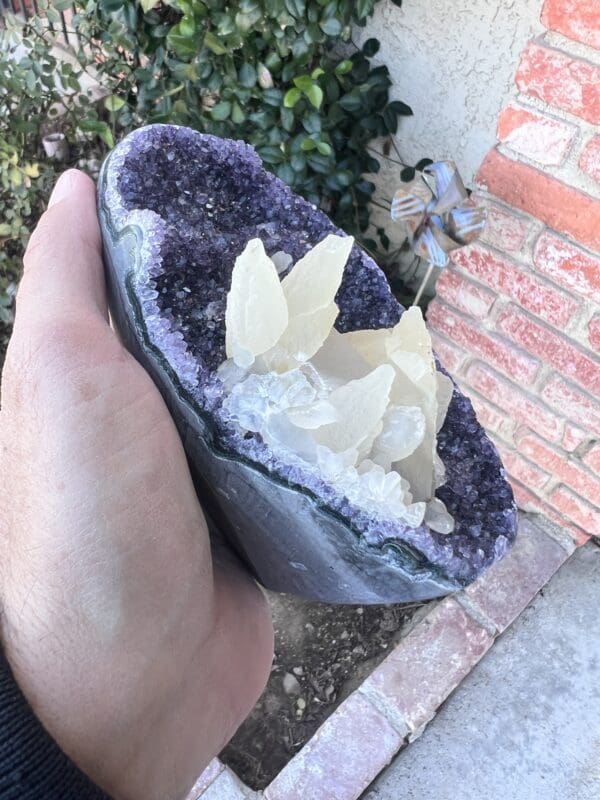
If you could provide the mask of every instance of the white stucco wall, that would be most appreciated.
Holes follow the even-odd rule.
[[[396,141],[405,160],[413,164],[422,157],[454,159],[466,183],[470,184],[485,154],[495,142],[496,123],[500,109],[515,91],[513,80],[522,50],[529,39],[544,31],[539,19],[543,0],[404,0],[401,9],[384,0],[377,4],[375,13],[365,28],[357,29],[355,39],[359,44],[371,36],[379,39],[382,47],[374,60],[388,65],[394,84],[391,95],[408,103],[413,109],[414,117],[402,119]]]
[[[496,143],[496,125],[501,108],[517,93],[513,78],[526,42],[545,31],[539,19],[543,0],[405,0],[399,9],[387,0],[381,0],[365,28],[356,28],[353,39],[359,45],[372,36],[380,40],[381,48],[372,61],[387,64],[393,81],[390,96],[410,104],[415,116],[401,119],[395,141],[404,162],[412,165],[425,156],[434,160],[451,159],[455,162],[466,185],[472,186],[474,177],[486,153]],[[389,202],[398,187],[400,167],[381,158],[381,171],[369,177],[376,183],[378,199]],[[372,207],[372,222],[384,226],[394,246],[400,245],[405,236],[404,226],[391,223],[388,212]],[[415,291],[428,265],[422,261],[417,271],[407,282]],[[428,281],[426,294],[433,294],[438,271],[434,270],[432,278]],[[413,260],[410,251],[399,258],[405,270]]]

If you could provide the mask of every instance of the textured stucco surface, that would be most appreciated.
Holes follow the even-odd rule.
[[[386,1],[377,4],[375,13],[365,28],[355,30],[355,41],[360,44],[367,38],[376,37],[381,41],[381,48],[375,59],[389,66],[394,85],[392,91],[395,97],[408,103],[414,111],[414,117],[402,120],[396,140],[404,160],[414,163],[423,157],[454,159],[465,181],[470,183],[485,154],[494,145],[497,120],[501,107],[515,93],[514,76],[523,49],[528,40],[544,32],[540,20],[541,0],[439,0],[405,0],[401,9]]]

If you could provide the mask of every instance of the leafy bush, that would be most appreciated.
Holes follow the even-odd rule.
[[[41,136],[49,130],[61,130],[71,142],[72,162],[93,167],[118,138],[137,126],[153,122],[173,122],[225,137],[242,138],[254,145],[266,166],[300,193],[323,208],[342,227],[372,249],[390,246],[383,229],[370,230],[369,206],[375,185],[364,176],[379,169],[379,163],[367,146],[375,138],[395,133],[399,117],[413,113],[405,103],[389,100],[390,79],[386,66],[373,66],[370,60],[380,48],[376,39],[368,39],[360,50],[352,42],[352,25],[364,25],[378,0],[245,0],[228,6],[217,0],[77,0],[74,5],[66,0],[39,0],[42,16],[11,27],[0,60],[0,157],[10,163],[0,189],[1,236],[0,275],[16,274],[25,241],[56,171],[65,167],[42,157]],[[57,59],[55,45],[60,36],[60,12],[68,12],[70,33],[66,58]],[[100,85],[103,95],[99,102],[84,87],[92,82]],[[16,58],[7,51],[17,47],[26,54]]]

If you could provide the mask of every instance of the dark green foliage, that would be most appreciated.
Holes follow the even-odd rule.
[[[16,169],[37,167],[40,177],[28,177],[22,184],[18,225],[9,219],[11,234],[5,224],[0,230],[11,240],[0,256],[0,269],[19,257],[29,229],[40,212],[42,199],[54,174],[65,167],[44,159],[40,136],[48,130],[62,130],[70,141],[75,164],[92,155],[98,160],[121,137],[135,127],[152,122],[172,122],[222,136],[244,139],[254,145],[267,167],[312,202],[323,208],[342,228],[360,238],[369,249],[390,246],[382,228],[367,233],[370,223],[369,204],[375,187],[364,175],[379,170],[379,162],[368,149],[371,140],[397,132],[399,117],[413,113],[405,103],[389,100],[390,78],[386,66],[373,67],[369,60],[379,49],[379,41],[370,37],[359,50],[351,41],[352,25],[364,25],[378,0],[245,0],[229,4],[212,0],[77,0],[71,25],[78,34],[80,45],[71,33],[71,60],[57,62],[51,47],[60,35],[59,12],[72,6],[64,0],[40,0],[44,17],[35,17],[26,24],[15,23],[2,45],[0,57],[0,159],[7,146],[17,160]],[[107,95],[96,103],[82,87],[85,73],[92,74]],[[7,51],[22,37],[31,54],[16,63]],[[15,187],[0,186],[0,216],[5,217]]]

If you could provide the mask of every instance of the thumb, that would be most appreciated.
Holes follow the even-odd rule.
[[[17,297],[17,324],[21,315],[30,319],[40,315],[52,314],[89,313],[108,319],[106,292],[101,251],[101,239],[97,217],[94,182],[79,170],[69,170],[61,175],[50,198],[48,209],[42,216],[29,242],[24,259],[24,273]]]

